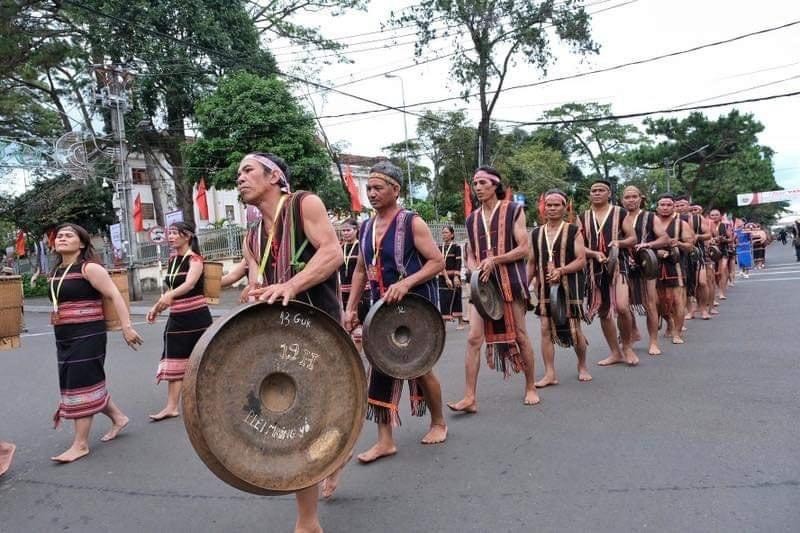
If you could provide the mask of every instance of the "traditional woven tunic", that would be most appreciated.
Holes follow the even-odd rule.
[[[628,263],[628,272],[630,303],[631,308],[639,314],[646,315],[646,307],[647,282],[638,264],[634,259],[632,255],[628,255],[629,259]],[[638,214],[635,216],[633,225],[637,244],[649,243],[656,240],[653,224],[654,222],[655,214],[648,211],[640,210]]]
[[[371,296],[373,303],[381,298],[392,284],[421,270],[426,261],[414,245],[412,223],[416,214],[408,210],[400,209],[379,241],[374,237],[375,216],[363,223],[361,231],[361,247],[369,279]],[[402,392],[403,380],[392,378],[371,366],[369,374],[369,382],[367,419],[378,423],[399,426],[401,423],[398,411],[399,402]],[[409,389],[412,416],[423,416],[427,408],[422,388],[417,380],[409,380]],[[435,278],[412,288],[410,292],[417,294],[438,305],[438,295],[437,282]]]
[[[695,246],[696,250],[696,255],[691,256],[687,254],[685,259],[686,271],[686,280],[687,292],[689,296],[695,296],[697,288],[699,284],[699,272],[705,268],[705,246],[703,241],[698,240]],[[696,235],[702,234],[702,217],[697,214],[689,214],[681,218],[688,223]]]
[[[512,370],[518,373],[525,367],[516,339],[516,326],[513,315],[513,301],[528,302],[530,298],[527,282],[525,259],[521,259],[511,263],[496,265],[492,275],[500,290],[504,303],[504,311],[502,319],[493,321],[484,319],[487,363],[490,368],[501,371],[507,378]],[[496,205],[492,213],[483,214],[483,207],[472,212],[465,222],[469,244],[479,263],[488,257],[497,257],[519,246],[513,234],[514,223],[523,214],[523,205],[501,199]]]
[[[621,252],[618,263],[620,277],[616,277],[614,272],[608,272],[605,265],[593,258],[587,258],[588,282],[587,306],[589,319],[593,319],[601,308],[608,308],[611,317],[615,316],[616,310],[616,298],[615,289],[618,278],[621,283],[626,283],[627,277],[627,261]],[[611,205],[603,221],[597,219],[592,209],[587,210],[580,219],[586,248],[590,250],[608,255],[608,243],[618,239],[622,231],[623,222],[627,213],[621,207]]]
[[[156,381],[178,381],[183,379],[191,352],[199,339],[213,321],[204,295],[202,274],[196,284],[185,294],[174,299],[170,307],[170,313],[164,330],[162,355],[157,370]],[[185,283],[191,262],[202,264],[203,258],[195,254],[188,253],[182,256],[175,255],[169,259],[167,266],[167,276],[164,283],[168,291],[174,289]]]
[[[660,262],[660,273],[657,282],[658,299],[660,315],[665,318],[669,317],[676,304],[674,294],[666,289],[677,287],[685,287],[686,282],[685,273],[685,258],[683,254],[680,254],[680,259],[676,262],[670,257],[662,258]],[[666,232],[669,237],[681,241],[683,234],[683,229],[682,218],[676,214],[666,228]]]
[[[444,276],[440,274],[438,278],[440,310],[443,318],[447,320],[463,316],[462,301],[462,290],[461,286],[448,287]],[[453,242],[440,245],[445,262],[445,271],[452,282],[453,276],[460,276],[462,265],[462,254],[461,247]]]
[[[352,278],[357,266],[360,253],[360,243],[356,240],[351,243],[344,242],[341,244],[344,261],[339,270],[339,278],[341,290],[342,309],[346,309],[351,291]],[[362,293],[361,300],[358,307],[358,317],[360,322],[363,322],[369,310],[370,305],[369,288],[368,283]]]
[[[551,258],[546,235],[546,226],[541,226],[533,229],[531,236],[534,261],[537,266],[538,292],[538,303],[534,312],[540,317],[550,317],[549,298],[551,285],[547,278],[547,267],[551,259],[555,268],[564,267],[576,259],[575,241],[579,236],[580,229],[578,225],[565,223],[551,244],[553,253]],[[566,298],[568,323],[562,326],[556,325],[554,320],[549,321],[549,329],[551,341],[556,344],[565,347],[575,346],[579,339],[579,324],[581,320],[589,322],[584,309],[584,299],[585,277],[584,270],[562,275],[560,282],[565,292]]]
[[[50,278],[51,287],[55,290],[58,310],[53,317],[58,362],[61,399],[53,421],[57,427],[61,418],[74,419],[91,416],[105,408],[110,398],[106,388],[104,365],[107,336],[102,304],[102,296],[84,276],[86,262],[80,261],[71,266],[61,265]]]

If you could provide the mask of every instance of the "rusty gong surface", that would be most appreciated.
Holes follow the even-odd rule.
[[[483,318],[490,320],[499,320],[503,315],[503,302],[500,290],[493,276],[490,276],[488,282],[484,283],[480,280],[480,271],[477,270],[472,272],[470,282],[470,300]]]
[[[659,262],[656,254],[652,249],[646,248],[640,248],[636,253],[636,260],[641,270],[643,277],[648,280],[652,280],[657,278],[659,273]]]
[[[422,376],[431,370],[439,359],[444,349],[445,337],[445,326],[438,308],[425,298],[415,294],[407,294],[400,302],[388,304],[382,298],[370,308],[363,325],[363,347],[365,355],[372,365],[385,374],[398,379],[412,379]]]
[[[344,464],[358,438],[366,412],[366,377],[360,357],[350,337],[337,321],[322,311],[304,303],[293,301],[287,306],[257,302],[243,305],[212,324],[197,343],[191,355],[183,385],[184,422],[192,445],[203,462],[219,478],[238,489],[257,494],[283,494],[315,485]]]
[[[557,326],[564,326],[568,320],[567,311],[566,292],[563,286],[559,283],[555,283],[550,286],[549,293],[549,312],[552,319]]]

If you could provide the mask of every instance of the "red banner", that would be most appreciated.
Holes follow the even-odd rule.
[[[26,254],[26,246],[25,232],[22,230],[18,230],[15,243],[15,252],[18,257],[24,257]]]
[[[363,208],[362,203],[361,205],[358,189],[353,176],[350,165],[347,165],[345,170],[344,177],[346,187],[350,196],[351,210],[357,213],[361,212]]]
[[[141,195],[137,193],[133,206],[133,215],[134,231],[138,232],[144,230],[143,223],[143,217]]]
[[[206,191],[207,191],[205,183],[203,178],[201,176],[201,179],[197,186],[197,191],[195,197],[195,203],[197,204],[200,220],[208,220],[209,218],[207,199]]]
[[[464,207],[465,219],[470,215],[473,209],[472,202],[472,194],[470,186],[467,180],[464,180]]]

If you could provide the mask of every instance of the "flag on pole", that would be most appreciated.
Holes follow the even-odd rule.
[[[571,224],[575,222],[575,216],[573,203],[573,199],[571,198],[570,197],[568,204],[568,213],[567,222]]]
[[[133,205],[133,215],[134,231],[139,232],[144,230],[143,223],[143,217],[141,196],[138,192]]]
[[[464,205],[465,219],[470,215],[473,209],[472,202],[472,194],[470,186],[466,179],[464,182]]]
[[[541,193],[539,198],[538,205],[538,209],[539,225],[544,224],[545,220],[545,198],[544,193]]]
[[[15,244],[15,252],[18,257],[24,257],[26,254],[26,241],[25,237],[26,235],[24,231],[20,229],[17,233]]]
[[[208,206],[206,193],[207,189],[203,178],[201,176],[201,179],[197,186],[197,191],[195,197],[195,202],[197,205],[200,220],[209,220]]]
[[[362,211],[363,207],[361,203],[357,186],[354,179],[350,165],[347,165],[345,170],[344,177],[346,187],[350,198],[351,210],[354,212],[359,213]]]

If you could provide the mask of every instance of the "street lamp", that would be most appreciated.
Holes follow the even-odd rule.
[[[407,124],[407,119],[405,109],[404,82],[401,76],[390,74],[385,74],[385,78],[394,78],[400,80],[401,90],[401,94],[403,110],[404,138],[405,136],[405,151],[407,171],[409,198],[409,207],[413,206],[413,188],[412,183],[410,159],[409,142]]]
[[[673,163],[672,168],[672,175],[674,176],[676,171],[676,167],[677,163],[693,155],[702,151],[711,145],[707,144],[694,151],[679,158]],[[667,174],[667,192],[671,192],[670,189],[670,176],[671,175]]]

